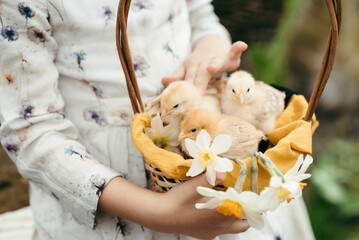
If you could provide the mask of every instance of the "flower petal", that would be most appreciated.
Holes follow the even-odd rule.
[[[213,186],[215,185],[216,177],[216,172],[211,164],[207,166],[207,168],[206,177],[209,183]]]
[[[264,226],[264,221],[263,216],[260,215],[259,212],[253,211],[252,209],[248,208],[242,208],[243,215],[245,216],[248,221],[249,225],[254,228],[258,230],[263,228]]]
[[[308,155],[307,155],[304,160],[300,170],[299,169],[298,174],[304,174],[308,168],[313,162],[313,160],[312,156]]]
[[[303,154],[301,154],[298,158],[294,166],[285,173],[284,176],[285,180],[289,180],[298,173],[299,168],[301,165],[303,161]]]
[[[163,123],[160,116],[158,115],[154,117],[153,117],[151,121],[151,128],[156,132],[160,133],[161,128],[163,128]]]
[[[220,205],[221,205],[222,202],[217,198],[213,198],[208,201],[209,202],[203,203],[196,203],[195,206],[197,209],[213,209]]]
[[[197,191],[200,195],[208,197],[220,197],[225,194],[223,193],[225,192],[215,190],[213,189],[200,186],[198,186],[197,189]]]
[[[194,140],[190,139],[186,138],[188,139],[185,139],[185,146],[188,152],[193,158],[197,158],[197,154],[198,150],[196,143]]]
[[[192,164],[190,168],[186,174],[186,176],[190,176],[193,177],[198,175],[204,171],[205,167],[203,166],[202,165],[199,160],[195,158],[194,160],[193,158]]]
[[[291,179],[296,182],[300,182],[311,177],[311,174],[307,173],[304,173],[306,174],[302,174],[294,177]]]
[[[292,194],[295,194],[300,191],[301,191],[301,190],[300,186],[298,182],[290,181],[291,182],[287,182],[282,186],[287,190]]]
[[[282,183],[282,181],[281,177],[277,176],[272,176],[270,179],[270,187],[275,188],[279,187]]]
[[[145,132],[148,137],[152,140],[156,137],[155,131],[154,130],[150,128],[146,128]]]
[[[266,188],[260,193],[259,202],[259,210],[260,208],[261,212],[264,212],[268,210],[273,211],[278,207],[280,203],[277,192],[274,188],[268,188],[270,187]]]
[[[196,143],[198,148],[201,150],[209,150],[210,145],[211,141],[211,137],[207,131],[205,130],[201,130],[196,139]]]
[[[210,148],[210,151],[215,155],[221,154],[222,153],[227,152],[230,147],[232,143],[232,139],[230,135],[225,134],[221,134],[217,136],[216,136]]]
[[[238,199],[238,195],[239,193],[234,188],[230,187],[226,190],[226,191],[224,196],[222,196],[226,199],[229,199],[233,201],[237,201]]]
[[[233,165],[232,161],[226,158],[223,158],[216,156],[213,161],[211,165],[213,165],[214,170],[217,172],[229,172],[233,170]]]
[[[168,139],[171,146],[177,146],[181,143],[178,141],[179,131],[172,126],[168,125],[161,129],[161,135],[167,138]]]
[[[253,192],[249,191],[242,191],[238,196],[238,202],[242,204],[241,205],[251,206],[252,208],[256,208],[259,204],[259,195]]]

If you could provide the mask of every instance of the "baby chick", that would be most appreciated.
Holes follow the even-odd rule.
[[[189,111],[193,109],[200,108],[205,108],[216,112],[220,112],[220,105],[219,100],[214,97],[210,96],[202,96],[199,90],[192,84],[188,82],[184,81],[175,81],[166,88],[161,95],[160,103],[162,112],[161,116],[164,121],[172,123],[177,122],[179,127],[180,122],[185,114]]]
[[[265,134],[274,129],[276,120],[283,111],[284,109],[284,105],[285,93],[284,93],[261,81],[255,81],[251,74],[245,71],[237,71],[230,76],[227,83],[225,93],[222,98],[221,105],[223,113],[239,117],[247,121],[252,124],[257,128],[263,131]]]
[[[226,153],[220,154],[224,157],[237,157],[241,159],[252,156],[258,149],[258,145],[261,140],[266,138],[262,131],[256,129],[254,126],[240,118],[212,112],[205,109],[196,109],[188,112],[181,123],[181,132],[178,139],[181,143],[181,148],[187,153],[188,153],[185,148],[184,139],[189,138],[195,140],[197,136],[202,129],[206,130],[210,135],[213,140],[218,134],[229,134],[232,138],[232,145]]]

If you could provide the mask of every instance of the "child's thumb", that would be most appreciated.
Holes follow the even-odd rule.
[[[199,186],[211,188],[215,187],[211,185],[208,181],[204,172],[203,174],[202,174],[191,179],[184,183],[185,187],[188,187],[188,191],[185,192],[187,192],[189,196],[187,197],[192,198],[197,198],[201,196],[197,193],[197,187]],[[226,173],[218,172],[216,174],[216,178],[215,185],[216,185],[222,182],[226,177]]]

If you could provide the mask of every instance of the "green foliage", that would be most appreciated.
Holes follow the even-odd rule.
[[[288,59],[287,55],[292,31],[298,11],[298,7],[301,1],[295,0],[285,1],[285,11],[281,20],[280,23],[277,35],[272,41],[265,43],[262,42],[249,45],[248,53],[253,74],[259,80],[269,83],[273,83],[284,86],[290,86],[289,78],[290,80],[289,74]]]
[[[359,166],[358,162],[359,156],[359,143],[351,142],[347,140],[333,139],[328,145],[326,149],[319,158],[319,162],[316,168],[313,169],[313,174],[312,181],[318,189],[325,200],[335,205],[337,205],[342,214],[349,217],[354,216],[359,216]]]
[[[309,194],[309,198],[307,204],[311,219],[313,229],[316,235],[317,239],[359,239],[359,233],[357,229],[359,222],[359,166],[358,162],[359,158],[359,143],[346,140],[337,139],[333,139],[326,147],[322,154],[319,157],[315,166],[312,170],[312,175],[311,182],[314,187]]]

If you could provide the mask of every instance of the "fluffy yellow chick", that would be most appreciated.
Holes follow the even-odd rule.
[[[255,81],[251,74],[245,71],[236,71],[229,78],[226,87],[225,94],[222,96],[221,105],[223,113],[239,117],[254,125],[258,129],[262,130],[265,134],[274,129],[276,120],[283,111],[284,109],[284,105],[285,93],[284,93],[261,81]]]
[[[164,121],[172,123],[174,122],[178,122],[178,126],[184,116],[187,112],[193,109],[200,108],[204,108],[208,109],[212,111],[220,112],[220,105],[219,100],[214,97],[210,96],[202,96],[199,90],[192,84],[188,82],[184,81],[175,81],[166,88],[161,95],[160,106],[161,104],[161,116]]]
[[[249,157],[258,151],[258,145],[261,140],[266,138],[262,131],[256,129],[254,126],[240,118],[212,112],[205,109],[196,109],[188,112],[181,123],[181,132],[178,139],[181,143],[181,147],[188,155],[184,142],[185,137],[195,140],[197,136],[202,129],[206,130],[210,135],[213,140],[218,134],[229,134],[232,138],[232,145],[226,153],[221,154],[222,157],[237,157],[241,159]]]

